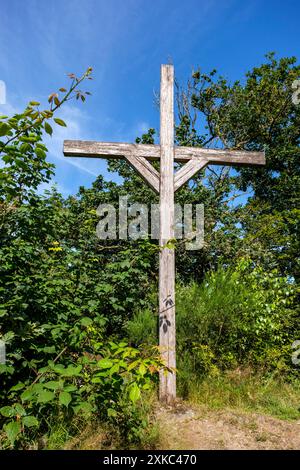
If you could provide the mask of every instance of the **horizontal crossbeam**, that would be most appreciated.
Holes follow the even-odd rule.
[[[95,158],[114,158],[116,159],[128,156],[139,157],[144,157],[150,160],[160,160],[160,145],[143,145],[139,144],[117,143],[93,141],[80,141],[64,140],[64,147],[63,151],[65,156],[75,156]]]
[[[242,151],[221,149],[208,149],[197,147],[175,147],[175,161],[181,162],[193,159],[202,158],[206,160],[206,164],[240,166],[265,165],[265,152]]]
[[[80,141],[64,140],[64,156],[76,156],[94,158],[120,158],[129,156],[136,157],[143,157],[149,160],[160,160],[160,145],[117,143],[108,142],[88,141]],[[206,164],[243,166],[252,165],[265,165],[265,156],[264,152],[241,151],[237,151],[218,149],[207,149],[196,147],[178,147],[174,146],[174,161],[183,163],[187,162],[191,159],[196,159],[200,158],[206,160]]]

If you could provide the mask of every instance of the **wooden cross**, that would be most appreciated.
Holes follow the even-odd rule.
[[[159,342],[162,358],[170,370],[166,373],[162,371],[160,375],[160,383],[159,394],[161,402],[172,403],[176,397],[175,310],[175,250],[165,246],[169,240],[174,239],[174,193],[200,170],[208,164],[237,166],[244,165],[265,165],[265,157],[263,152],[249,152],[174,146],[174,69],[172,65],[161,65],[160,103],[160,145],[149,145],[88,141],[64,141],[64,155],[97,158],[125,158],[128,162],[160,197],[160,231],[159,280]],[[185,163],[174,175],[174,161]],[[155,169],[150,162],[156,160],[160,160],[160,173]]]

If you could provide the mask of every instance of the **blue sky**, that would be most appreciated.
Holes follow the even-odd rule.
[[[63,0],[0,0],[0,79],[6,83],[7,93],[7,105],[0,105],[0,114],[11,113],[22,109],[31,98],[46,103],[48,94],[67,83],[66,75],[69,71],[80,75],[88,66],[92,66],[94,80],[86,83],[92,94],[84,105],[75,102],[69,103],[60,114],[68,124],[68,129],[56,127],[54,136],[47,144],[49,148],[49,159],[56,164],[55,180],[63,194],[75,193],[80,185],[91,185],[97,174],[102,174],[108,179],[117,180],[117,176],[107,172],[105,160],[67,159],[62,156],[62,139],[84,139],[131,142],[149,127],[159,128],[159,115],[154,103],[153,91],[159,89],[160,63],[174,62],[176,78],[184,84],[194,67],[200,66],[205,72],[215,68],[231,80],[240,79],[248,69],[261,63],[266,52],[275,50],[279,56],[300,55],[300,40],[299,31],[300,1],[254,0],[248,1],[226,0]]]

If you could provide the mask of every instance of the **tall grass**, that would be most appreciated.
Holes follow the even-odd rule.
[[[295,380],[289,383],[281,379],[281,377],[273,374],[267,375],[256,372],[254,373],[249,369],[244,370],[236,369],[236,370],[225,373],[216,377],[207,377],[200,380],[191,380],[189,387],[189,401],[213,409],[236,408],[241,410],[268,414],[281,419],[292,420],[300,420],[300,382]]]

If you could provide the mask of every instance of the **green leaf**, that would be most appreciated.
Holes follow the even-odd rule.
[[[12,387],[11,386],[10,392],[13,391],[18,391],[24,388],[25,387],[24,383],[20,382],[19,383]]]
[[[55,395],[53,392],[45,390],[42,390],[38,395],[37,402],[40,403],[45,403],[49,402],[54,399]]]
[[[128,371],[130,371],[136,367],[137,367],[137,366],[139,362],[137,359],[136,361],[134,361],[130,364],[129,365],[127,368]],[[124,357],[126,357],[125,355]]]
[[[25,410],[21,404],[17,403],[15,404],[15,408],[17,415],[23,416],[27,414],[26,413]]]
[[[120,369],[120,364],[116,363],[111,369],[110,371],[110,375],[113,375],[114,373],[118,373]]]
[[[104,380],[99,377],[95,377],[91,379],[91,383],[96,384],[102,383],[103,381]],[[107,375],[107,374],[108,373],[104,374]]]
[[[42,351],[48,354],[52,354],[56,352],[56,347],[54,346],[49,346],[47,347],[48,346],[41,348]]]
[[[53,133],[53,130],[49,123],[47,122],[45,122],[44,127],[45,130],[47,134],[49,134],[51,137]]]
[[[60,388],[63,388],[63,382],[57,381],[50,381],[48,382],[43,384],[47,389],[56,390]]]
[[[139,367],[139,372],[141,375],[145,375],[145,374],[147,370],[144,364],[142,363]]]
[[[0,309],[0,317],[3,317],[8,315],[8,311],[5,309]]]
[[[139,388],[136,382],[134,382],[130,387],[129,396],[130,400],[134,403],[138,400],[140,399],[141,393]]]
[[[21,423],[18,421],[12,421],[4,426],[4,430],[6,433],[7,437],[11,443],[13,445],[17,437],[21,431]]]
[[[77,391],[77,387],[74,385],[68,385],[64,386],[64,391],[68,392],[72,392]]]
[[[55,372],[60,373],[60,374],[64,372],[65,371],[65,367],[61,364],[57,364],[53,365],[49,363]]]
[[[46,157],[46,153],[40,148],[39,147],[35,148],[35,154],[40,158],[44,158]]]
[[[36,383],[30,387],[30,391],[31,389],[33,393],[38,394],[43,391],[44,387],[43,383],[38,383],[40,382]],[[40,371],[38,372],[41,372],[41,368]]]
[[[64,391],[59,394],[59,403],[67,407],[71,401],[72,399],[71,394],[67,392]]]
[[[20,151],[23,153],[25,153],[31,150],[32,148],[30,144],[28,143],[23,143],[20,147]]]
[[[108,408],[107,413],[108,416],[111,417],[116,417],[117,415],[117,411],[111,408]]]
[[[5,406],[1,408],[0,407],[0,412],[2,416],[8,417],[12,417],[16,415],[16,412],[14,407],[10,406]]]
[[[38,426],[39,424],[39,422],[37,418],[33,416],[25,416],[22,420],[22,424],[27,427],[31,427]]]
[[[73,366],[69,366],[65,369],[60,371],[59,373],[64,376],[69,377],[76,376],[80,375],[81,369],[82,371],[82,366],[80,365],[76,366],[78,367]]]
[[[87,402],[83,402],[78,405],[74,407],[73,408],[73,409],[76,415],[77,414],[80,412],[86,413],[90,413],[91,412],[93,408],[91,404]]]
[[[54,121],[59,125],[65,127],[67,127],[66,124],[62,119],[58,118],[54,118]]]
[[[90,326],[93,322],[93,320],[91,318],[87,317],[83,317],[80,321],[81,325],[82,325],[86,327]]]
[[[15,369],[11,366],[8,366],[5,364],[0,363],[0,374],[6,373],[11,375],[11,373],[12,375]]]
[[[112,367],[113,366],[113,362],[111,360],[107,359],[102,359],[98,361],[98,364],[99,368],[103,369],[107,369]]]
[[[9,331],[4,335],[2,336],[2,340],[6,343],[10,343],[13,338],[15,337],[15,333],[13,331]]]
[[[10,127],[7,123],[0,123],[0,137],[4,136],[9,134],[11,128]]]
[[[20,398],[21,397],[22,402],[31,400],[33,396],[33,391],[31,389],[27,389],[21,394]]]

